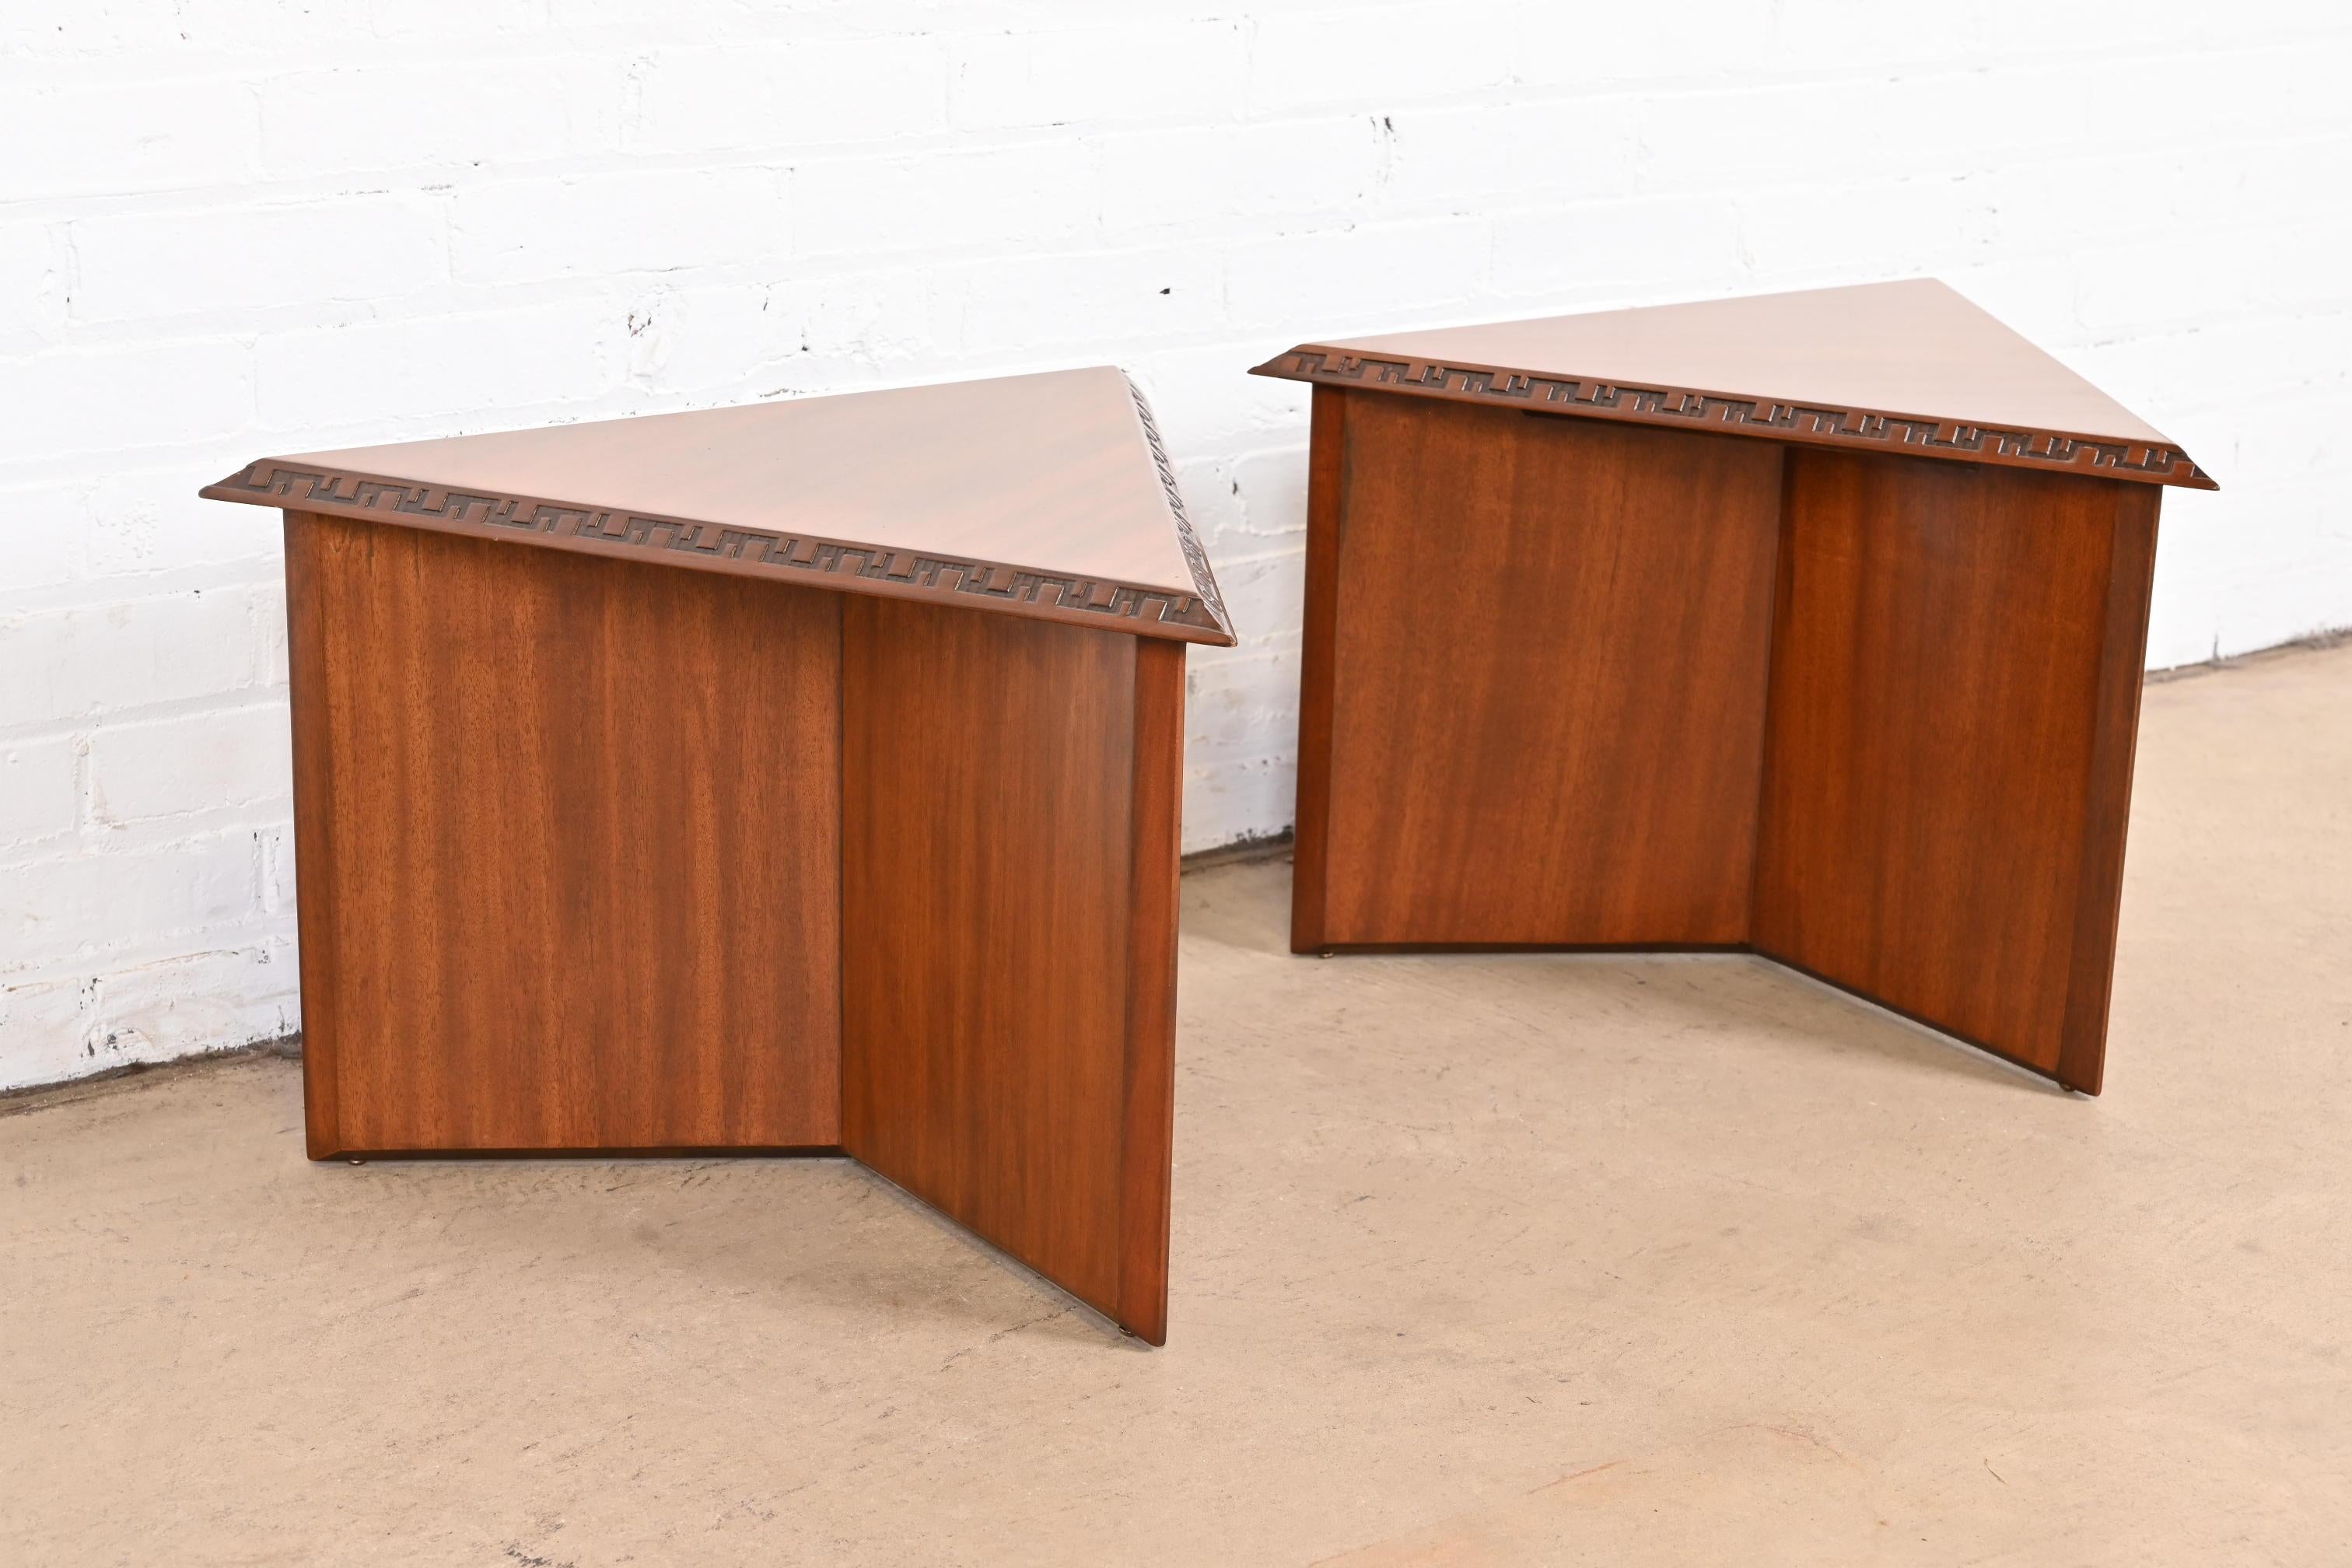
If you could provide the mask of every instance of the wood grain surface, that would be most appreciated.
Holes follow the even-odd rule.
[[[2144,483],[1650,429],[1318,384],[1310,469],[1293,948],[1748,947],[2089,1092],[2100,1089],[2158,499]]]
[[[1307,501],[1308,518],[1302,616],[1301,688],[1294,839],[1291,946],[1296,952],[1317,952],[1327,946],[1329,825],[1335,786],[1332,724],[1337,657],[1339,559],[1347,517],[1347,423],[1351,395],[1332,386],[1313,387]]]
[[[838,596],[291,512],[286,527],[309,1141],[311,1152],[793,1148],[838,1144]]]
[[[2212,489],[2214,482],[2171,440],[2056,359],[1937,279],[1911,279],[1307,342],[1257,366],[1254,374],[1569,416],[1635,422],[1762,438]]]
[[[1341,435],[1339,472],[1318,457],[1309,547],[1309,610],[1328,573],[1337,607],[1309,623],[1302,734],[1328,733],[1328,798],[1301,807],[1302,835],[1322,839],[1321,855],[1301,854],[1299,909],[1322,915],[1297,945],[1737,944],[1747,935],[1781,461],[1779,446],[1349,393],[1341,414],[1320,388],[1318,436]]]
[[[1163,1338],[1172,988],[1175,770],[1181,749],[1181,664],[1144,653],[1136,639],[898,601],[856,599],[843,604],[843,1143],[856,1158],[1155,1343]]]
[[[2055,1075],[2060,1082],[2094,1095],[2102,1090],[2139,711],[2146,677],[2146,647],[2158,527],[2159,498],[2152,492],[2126,489],[2117,498],[2103,615],[2104,635],[2093,705],[2094,730],[2082,826],[2082,852],[2067,1003]]]
[[[1792,450],[1781,547],[1763,816],[1757,860],[1755,944],[1759,950],[2090,1091],[2099,1087],[2156,519],[2156,492],[2120,483]]]
[[[1129,835],[1132,855],[1128,890],[1127,999],[1119,1194],[1119,1268],[1114,1317],[1152,1345],[1165,1343],[1172,1178],[1174,1086],[1186,658],[1180,644],[1136,642]]]
[[[1006,616],[1055,619],[1142,636],[1230,646],[1234,638],[1207,557],[1192,531],[1167,450],[1140,393],[1114,367],[1088,368],[259,458],[199,492],[205,497],[856,594],[916,598]]]

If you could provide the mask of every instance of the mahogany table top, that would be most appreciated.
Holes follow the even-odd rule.
[[[1919,279],[1306,342],[1255,368],[1257,374],[1316,383],[1742,435],[2207,489],[2218,488],[2169,438],[1939,280]]]
[[[1146,405],[1118,369],[1098,367],[261,458],[200,492],[204,497],[486,536],[858,593],[929,599],[1158,637],[1229,646],[1234,638],[1208,563],[1188,523],[1167,456]]]

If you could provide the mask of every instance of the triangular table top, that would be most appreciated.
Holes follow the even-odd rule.
[[[1685,428],[2205,489],[2218,488],[2176,444],[1939,280],[1909,280],[1300,344],[1258,367],[1254,374],[1574,416],[1613,418]]]
[[[920,598],[1151,637],[1228,646],[1234,640],[1208,563],[1188,524],[1168,458],[1143,400],[1117,369],[1100,367],[263,458],[202,491],[205,497],[491,537],[859,593]]]

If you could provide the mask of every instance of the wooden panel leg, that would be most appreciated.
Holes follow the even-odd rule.
[[[1294,944],[1301,950],[1359,945],[1736,945],[1747,941],[1781,468],[1779,445],[1318,388],[1311,481]]]
[[[311,1155],[404,1152],[818,1148],[838,1145],[838,607],[828,593],[291,512],[286,527],[308,1129]]]
[[[1301,637],[1302,662],[1294,822],[1291,946],[1294,952],[1317,952],[1328,948],[1330,797],[1334,788],[1332,729],[1340,537],[1345,515],[1346,425],[1351,399],[1341,389],[1318,385],[1312,389],[1307,529]]]
[[[2091,1093],[2100,1083],[2158,506],[2155,488],[2108,480],[1792,448],[1783,528],[1755,909],[1758,949]]]
[[[1178,800],[1181,780],[1182,653],[1179,646],[905,601],[857,597],[844,602],[843,1142],[852,1154],[1154,1344],[1164,1341],[1171,1108]]]

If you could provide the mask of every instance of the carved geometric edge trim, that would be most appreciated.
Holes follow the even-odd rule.
[[[1197,593],[1219,626],[1231,637],[1233,626],[1206,554],[1191,524],[1168,454],[1144,394],[1121,373],[1132,398],[1149,451],[1155,464],[1181,552],[1187,563]]]
[[[1231,631],[1207,595],[1142,584],[810,535],[779,532],[638,511],[592,508],[547,499],[470,492],[350,471],[310,469],[264,459],[200,491],[201,497],[420,526],[482,537],[507,538],[600,553],[647,552],[669,563],[749,575],[824,580],[818,584],[889,596],[988,602],[1011,613],[1191,641],[1231,644]],[[1136,623],[1126,629],[1103,626],[1121,620]]]
[[[1295,348],[1254,369],[1252,374],[1316,383],[1354,383],[1414,395],[1486,404],[1520,402],[1544,412],[1687,427],[1699,425],[1784,439],[1827,445],[1864,445],[1927,457],[2087,472],[2108,478],[2210,489],[2219,486],[2178,447],[2055,432],[1993,426],[1921,416],[1736,396],[1706,391],[1557,376],[1497,367],[1370,354],[1310,343]]]

